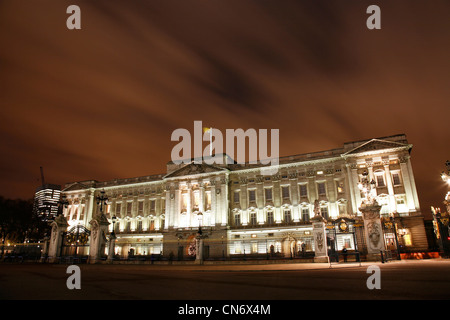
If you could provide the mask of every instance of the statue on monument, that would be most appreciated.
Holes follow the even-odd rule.
[[[378,204],[376,198],[376,184],[374,180],[369,181],[369,176],[367,171],[364,171],[362,175],[363,175],[362,179],[358,185],[358,187],[362,192],[364,194],[364,198],[362,200],[362,206],[378,206]]]
[[[316,199],[314,203],[314,215],[317,216],[321,216],[320,205],[318,200]]]

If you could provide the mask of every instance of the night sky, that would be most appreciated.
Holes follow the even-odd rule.
[[[172,130],[183,127],[192,132],[194,119],[221,130],[228,128],[280,129],[280,156],[339,148],[346,142],[404,133],[413,145],[412,160],[422,211],[428,216],[431,206],[441,206],[447,187],[439,176],[450,156],[449,144],[450,68],[450,1],[364,1],[360,0],[318,1],[251,0],[157,1],[44,0],[32,1],[2,0],[0,4],[0,126],[0,195],[10,198],[32,198],[36,187],[40,185],[40,166],[44,167],[46,182],[58,184],[89,179],[106,180],[164,173],[174,142],[170,141]],[[381,30],[370,30],[366,28],[367,6],[377,4],[381,9]],[[81,30],[67,30],[67,6],[75,4],[81,8]]]

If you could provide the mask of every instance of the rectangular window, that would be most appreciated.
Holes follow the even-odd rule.
[[[302,184],[301,186],[300,184],[300,197],[307,197],[308,193],[307,192],[307,186],[306,184]]]
[[[251,253],[258,253],[258,243],[256,242],[252,242],[251,245]]]
[[[396,200],[397,205],[403,205],[407,202],[405,202],[405,197],[403,196],[398,196],[397,195]]]
[[[384,179],[383,175],[376,175],[376,182],[378,187],[384,187],[385,185]]]
[[[411,235],[412,234],[408,233],[406,234],[402,237],[405,244],[405,246],[412,246],[412,242]]]
[[[267,201],[271,201],[272,199],[272,188],[266,188],[264,189],[265,191],[265,200]]]
[[[289,199],[290,195],[290,191],[289,186],[282,186],[282,195],[283,199]]]
[[[321,182],[323,183],[318,183],[318,191],[319,195],[326,195],[326,192],[325,183]]]
[[[235,214],[234,217],[235,226],[240,226],[241,224],[240,218],[240,214]]]
[[[117,203],[116,206],[116,216],[120,216],[121,214],[121,203]]]
[[[321,207],[320,210],[321,210],[321,214],[323,218],[328,219],[328,207]]]
[[[127,216],[131,216],[132,212],[132,204],[134,203],[130,202],[127,202]]]
[[[401,182],[399,173],[393,173],[392,175],[393,185],[396,186],[401,185]]]
[[[141,215],[143,214],[144,203],[143,201],[139,201],[138,204],[138,214]]]
[[[256,213],[254,212],[253,211],[250,215],[250,224],[252,225],[256,225],[257,223]]]
[[[254,190],[250,190],[248,191],[249,197],[249,201],[252,202],[256,201],[256,191]]]
[[[267,223],[270,225],[274,223],[274,216],[273,211],[268,211],[267,214]]]
[[[239,191],[235,191],[234,194],[234,203],[239,203],[240,201],[240,193]]]
[[[337,192],[340,193],[344,193],[344,182],[338,181],[337,184]]]
[[[149,229],[150,231],[154,231],[155,229],[155,222],[152,218],[152,220],[150,220],[150,224]]]
[[[193,202],[194,202],[193,204],[194,210],[198,210],[199,208],[200,199],[200,195],[199,191],[195,191],[193,196],[194,196]]]
[[[206,191],[205,193],[206,199],[206,210],[210,210],[211,208],[211,193],[210,191]]]
[[[138,220],[137,231],[140,232],[142,231],[142,220]]]
[[[302,220],[308,222],[310,217],[309,208],[302,208]]]
[[[235,242],[235,254],[241,254],[242,251],[241,244],[240,242]]]
[[[189,194],[186,192],[184,193],[182,193],[181,198],[181,212],[186,212],[187,210],[188,202],[188,198]]]
[[[291,221],[291,211],[289,210],[284,210],[284,220],[286,223],[290,223]]]

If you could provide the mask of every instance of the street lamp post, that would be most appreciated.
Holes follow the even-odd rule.
[[[100,214],[103,214],[103,207],[107,205],[107,202],[108,198],[105,194],[105,192],[106,191],[102,190],[100,196],[97,196],[97,205],[100,205]]]
[[[108,262],[112,263],[113,261],[115,250],[115,242],[116,238],[115,231],[115,225],[117,218],[115,215],[112,218],[112,224],[113,224],[111,233],[110,234],[109,241],[108,256],[107,258]]]
[[[61,219],[65,220],[63,214],[64,209],[67,208],[67,207],[69,203],[67,199],[65,194],[62,194],[60,199],[58,202],[57,217],[56,215],[55,220],[57,219]],[[66,231],[62,232],[61,233],[61,244],[60,249],[59,256],[62,257],[64,244],[64,239],[67,233]]]
[[[202,223],[203,215],[200,211],[197,215],[199,224],[199,227],[196,239],[196,244],[197,242],[196,249],[196,263],[199,264],[203,264],[203,242],[202,227]]]
[[[67,199],[65,194],[62,194],[60,200],[58,202],[58,207],[57,216],[61,215],[63,214],[63,210],[67,207],[69,203]]]
[[[385,218],[385,225],[387,228],[388,229],[392,229],[393,231],[395,242],[397,254],[397,260],[401,260],[401,256],[400,253],[401,253],[399,245],[398,236],[398,232],[396,224],[396,219],[398,215],[397,213],[391,213],[390,216]]]

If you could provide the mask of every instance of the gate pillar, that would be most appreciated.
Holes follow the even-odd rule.
[[[196,256],[195,263],[198,264],[203,264],[203,238],[201,234],[198,234],[196,238]]]
[[[328,263],[329,261],[327,246],[327,237],[325,227],[326,220],[319,214],[315,214],[317,215],[311,219],[313,226],[314,245],[315,253],[314,262],[319,262]]]
[[[52,229],[51,230],[51,235],[50,242],[48,248],[48,254],[49,262],[52,263],[56,262],[61,255],[61,250],[63,243],[63,237],[68,225],[66,218],[62,215],[58,215],[51,224]]]
[[[109,222],[106,217],[103,213],[99,213],[89,222],[91,226],[91,232],[89,254],[89,259],[90,263],[97,263],[101,261],[101,259],[105,252],[105,248],[107,241],[106,235],[108,231]]]
[[[381,206],[375,202],[370,204],[363,203],[359,209],[362,213],[364,224],[365,234],[368,254],[367,259],[369,261],[373,261],[380,260],[380,251],[385,251],[384,242],[384,235],[380,217],[380,212]]]

